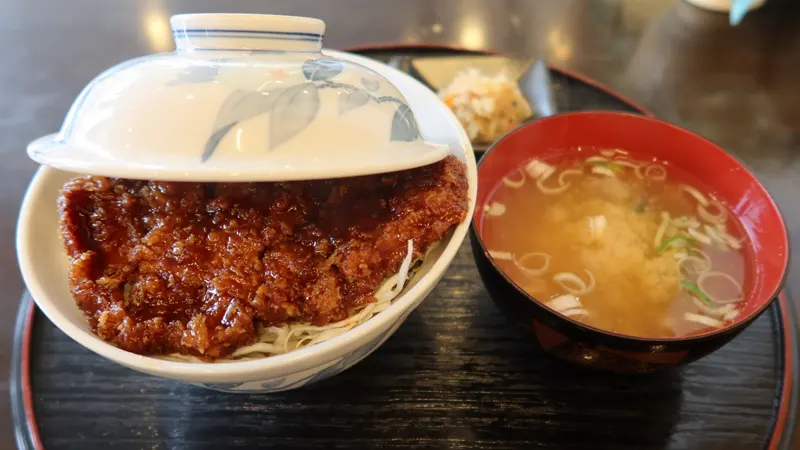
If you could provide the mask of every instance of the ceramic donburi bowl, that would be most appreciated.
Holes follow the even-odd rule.
[[[17,249],[20,267],[26,284],[38,306],[57,327],[84,347],[112,361],[141,372],[231,392],[265,393],[298,388],[338,374],[370,354],[392,335],[408,316],[427,296],[442,277],[464,239],[474,206],[477,187],[476,165],[469,139],[451,112],[431,91],[408,75],[375,61],[359,56],[336,51],[324,51],[325,55],[368,68],[391,82],[416,113],[421,137],[427,142],[445,146],[467,165],[470,205],[464,222],[458,225],[425,260],[421,268],[389,308],[349,331],[325,342],[284,354],[256,360],[208,364],[174,362],[134,354],[120,349],[95,336],[71,296],[67,278],[67,259],[56,231],[58,226],[56,199],[63,183],[76,174],[45,167],[38,170],[22,203],[17,236]]]

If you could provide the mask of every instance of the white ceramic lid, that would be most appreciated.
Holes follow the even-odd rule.
[[[404,97],[389,81],[365,66],[321,54],[324,24],[321,20],[283,16],[232,14],[176,15],[170,20],[177,46],[176,52],[149,56],[121,63],[95,78],[81,93],[70,110],[59,133],[37,139],[27,146],[30,158],[41,164],[74,172],[125,178],[182,181],[271,181],[332,178],[403,170],[436,162],[449,154],[449,148],[422,141],[415,118]]]

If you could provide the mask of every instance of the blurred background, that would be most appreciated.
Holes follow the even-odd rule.
[[[472,49],[496,49],[524,58],[540,57],[557,66],[587,75],[642,103],[664,119],[690,129],[718,143],[750,165],[776,197],[796,239],[800,230],[800,59],[800,1],[768,0],[763,8],[748,14],[738,27],[730,26],[727,15],[702,9],[680,0],[250,0],[228,1],[202,0],[0,0],[0,179],[0,284],[2,288],[0,323],[0,448],[13,448],[7,396],[12,321],[23,286],[16,265],[13,238],[18,205],[36,166],[25,157],[25,146],[30,140],[58,129],[69,106],[84,85],[105,68],[135,56],[174,49],[168,21],[171,14],[194,12],[229,12],[287,14],[319,17],[328,23],[324,46],[339,49],[371,43],[400,42],[440,43]],[[800,280],[800,269],[792,269],[792,280]],[[800,283],[789,281],[795,292],[800,292]]]

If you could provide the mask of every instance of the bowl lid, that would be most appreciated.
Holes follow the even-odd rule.
[[[64,170],[123,178],[182,181],[273,181],[329,178],[389,172],[417,167],[439,161],[449,153],[448,147],[423,142],[414,116],[401,92],[381,75],[359,64],[321,54],[325,24],[317,19],[283,16],[236,14],[196,14],[172,16],[171,20],[177,51],[138,58],[114,66],[90,82],[73,104],[59,132],[31,142],[27,154],[38,163]]]

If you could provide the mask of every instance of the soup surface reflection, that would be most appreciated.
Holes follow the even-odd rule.
[[[513,281],[537,300],[560,313],[585,324],[613,332],[641,337],[677,337],[722,327],[740,314],[751,274],[748,265],[750,247],[743,229],[733,214],[695,179],[665,162],[641,159],[623,150],[585,151],[572,152],[569,160],[533,160],[509,174],[495,188],[484,208],[482,238],[492,258]]]

